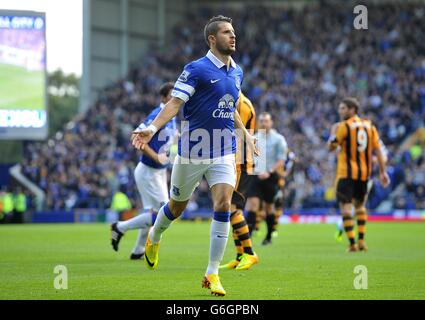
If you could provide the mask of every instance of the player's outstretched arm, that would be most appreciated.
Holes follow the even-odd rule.
[[[184,102],[182,99],[176,97],[172,97],[165,105],[164,107],[157,116],[152,122],[151,125],[155,126],[158,129],[162,128],[169,121],[176,116],[182,106],[183,106]]]
[[[376,148],[375,150],[378,161],[379,167],[379,174],[381,183],[384,188],[388,187],[390,183],[390,179],[386,169],[386,165],[385,158],[380,148]]]
[[[242,130],[244,136],[247,143],[252,149],[253,150],[255,155],[259,156],[260,154],[256,144],[256,140],[248,131],[244,125],[242,121],[238,111],[235,109],[234,115],[235,127],[237,129]]]
[[[134,131],[132,138],[132,143],[135,148],[141,150],[145,144],[147,144],[152,138],[155,133],[174,117],[175,117],[184,103],[183,99],[172,97],[165,105],[163,109],[159,113],[149,126],[139,131]]]
[[[382,151],[382,148],[379,142],[379,135],[377,130],[375,126],[372,126],[372,134],[371,145],[376,154],[379,166],[379,175],[381,183],[384,188],[388,187],[390,183],[390,179],[386,169],[386,158]]]

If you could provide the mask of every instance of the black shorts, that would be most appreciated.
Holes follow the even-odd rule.
[[[276,195],[279,190],[278,182],[279,178],[277,173],[272,173],[268,179],[261,180],[256,176],[250,188],[247,193],[247,198],[256,197],[260,198],[260,200],[264,201],[269,204],[274,204],[274,199]]]
[[[352,203],[353,199],[359,202],[363,202],[368,192],[368,181],[355,180],[344,178],[343,179],[339,179],[336,190],[337,200],[340,203]]]
[[[237,188],[233,193],[231,203],[236,205],[237,209],[239,209],[243,210],[245,206],[247,196],[246,195],[252,184],[254,180],[255,176],[242,172],[240,176]]]

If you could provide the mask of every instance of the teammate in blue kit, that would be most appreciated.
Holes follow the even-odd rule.
[[[209,263],[202,282],[202,286],[211,290],[212,294],[222,296],[226,294],[218,276],[218,268],[223,256],[228,237],[231,200],[236,181],[235,162],[236,141],[235,136],[235,128],[240,130],[251,150],[257,154],[254,137],[249,134],[242,122],[235,108],[240,94],[243,72],[230,56],[236,49],[236,38],[231,19],[223,16],[218,16],[209,20],[204,29],[205,40],[210,48],[206,56],[187,64],[175,84],[171,99],[148,127],[140,132],[133,141],[133,145],[139,149],[149,142],[153,135],[171,119],[175,116],[183,105],[185,123],[183,123],[178,152],[174,162],[171,179],[170,201],[160,209],[155,223],[148,236],[146,244],[145,259],[148,266],[153,269],[157,268],[159,245],[162,233],[169,227],[172,221],[182,214],[193,192],[204,176],[212,192],[214,215],[211,223]]]
[[[122,237],[128,230],[139,229],[139,233],[134,247],[131,254],[130,259],[135,260],[143,258],[145,250],[145,245],[149,229],[153,224],[156,218],[157,213],[161,206],[169,200],[166,167],[168,163],[168,159],[167,154],[172,143],[177,134],[176,122],[175,118],[170,121],[154,135],[148,144],[144,146],[140,160],[134,172],[134,176],[137,188],[142,199],[143,209],[141,213],[133,218],[126,221],[119,221],[111,225],[111,244],[114,250],[118,251],[120,241]],[[165,105],[171,98],[171,94],[174,84],[169,81],[161,86],[159,93],[161,101],[160,105],[155,108],[138,127],[135,132],[140,131],[148,126],[156,117]]]

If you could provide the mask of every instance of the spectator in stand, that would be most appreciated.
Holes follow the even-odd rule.
[[[234,21],[236,30],[244,30],[238,36],[238,53],[234,59],[243,66],[245,77],[243,88],[259,113],[265,111],[272,113],[276,129],[286,137],[289,145],[300,158],[293,179],[287,182],[287,204],[295,208],[329,205],[329,188],[333,186],[334,160],[326,152],[325,143],[329,134],[328,129],[337,119],[336,104],[344,96],[356,96],[360,101],[365,115],[373,121],[390,153],[389,169],[392,173],[393,189],[400,183],[404,184],[410,203],[417,208],[424,207],[423,190],[407,191],[407,183],[402,181],[403,168],[397,153],[400,143],[416,129],[425,125],[425,31],[423,25],[425,10],[422,5],[402,1],[382,4],[368,4],[369,28],[366,33],[352,28],[353,15],[351,4],[318,2],[298,9],[247,5],[243,11],[220,10],[225,15],[237,17]],[[140,63],[132,68],[127,78],[119,80],[104,89],[93,106],[84,114],[80,114],[46,143],[26,143],[23,172],[47,192],[47,208],[104,207],[120,184],[135,205],[137,197],[133,180],[129,177],[138,156],[129,144],[130,130],[141,122],[155,102],[155,90],[161,83],[177,78],[181,65],[205,54],[206,47],[198,28],[217,11],[207,7],[189,14],[182,25],[177,25],[170,36],[174,39],[164,51],[153,47]],[[404,175],[423,176],[425,171],[423,157],[408,163]],[[370,196],[370,205],[373,209],[388,196],[388,192],[382,192],[379,183],[375,183],[375,189]],[[210,206],[200,187],[194,197],[203,206]]]

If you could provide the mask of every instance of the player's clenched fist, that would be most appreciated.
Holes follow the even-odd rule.
[[[384,172],[380,172],[380,175],[379,175],[381,183],[384,188],[387,188],[391,182],[390,178],[387,172],[385,170]]]

